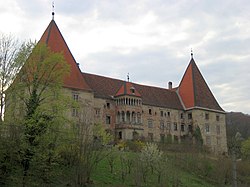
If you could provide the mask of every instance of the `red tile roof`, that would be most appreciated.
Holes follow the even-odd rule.
[[[141,95],[135,88],[133,84],[134,83],[128,82],[124,82],[124,84],[123,84],[115,95],[116,96],[128,95],[132,96],[141,97]]]
[[[67,63],[69,64],[70,68],[70,74],[64,78],[64,87],[65,87],[82,90],[91,90],[90,88],[82,77],[81,71],[80,70],[76,62],[67,45],[59,29],[54,20],[51,20],[51,21],[47,28],[43,34],[39,42],[47,43],[45,44],[54,52],[63,52],[64,57]]]
[[[142,99],[142,103],[145,105],[149,105],[154,106],[170,108],[175,109],[183,109],[183,108],[176,92],[167,89],[149,86],[137,84],[135,83],[131,83],[135,89],[136,90],[140,93]],[[118,92],[120,89],[126,82],[121,80],[106,77],[92,74],[84,73],[83,72],[83,77],[94,92],[95,97],[97,97],[109,99],[113,98]]]
[[[81,72],[63,37],[54,20],[52,20],[43,34],[39,42],[45,42],[53,52],[63,52],[66,61],[70,66],[71,73],[64,79],[64,86],[70,88],[82,90],[93,91],[95,97],[110,99],[123,94],[134,95],[142,98],[142,103],[147,105],[177,109],[183,109],[183,104],[187,110],[188,108],[199,107],[223,111],[217,102],[201,74],[193,58],[191,60],[189,64],[178,88],[172,90],[161,88],[137,84],[120,80]],[[131,93],[131,87],[134,87],[135,93]]]
[[[219,105],[208,86],[204,79],[195,62],[193,58],[192,58],[187,68],[179,86],[178,91],[179,94],[186,109],[195,107],[199,107],[216,110],[223,111],[223,110]]]

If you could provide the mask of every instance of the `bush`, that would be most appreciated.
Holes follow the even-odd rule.
[[[125,150],[127,146],[126,142],[121,140],[121,141],[118,142],[116,146],[119,150]]]
[[[250,162],[248,161],[239,161],[241,162],[237,162],[237,167],[238,181],[243,185],[250,186]]]
[[[129,150],[132,151],[136,152],[140,152],[145,145],[145,143],[139,140],[135,140],[137,141],[127,141],[126,144]]]

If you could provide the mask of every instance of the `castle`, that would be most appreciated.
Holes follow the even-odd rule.
[[[63,87],[67,93],[71,94],[74,100],[88,100],[92,111],[94,123],[101,123],[104,127],[115,135],[116,139],[127,140],[142,138],[152,141],[163,141],[169,137],[173,141],[181,142],[184,137],[190,137],[196,128],[199,127],[203,140],[203,144],[215,153],[223,153],[227,152],[226,134],[225,113],[216,100],[204,79],[195,62],[192,55],[186,70],[178,87],[173,88],[171,81],[168,88],[162,88],[138,84],[132,82],[120,80],[88,73],[81,72],[62,35],[54,19],[52,19],[42,36],[39,42],[45,43],[53,52],[63,52],[66,61],[70,67],[70,74],[65,78]],[[78,108],[72,108],[70,114],[72,118],[78,118]]]

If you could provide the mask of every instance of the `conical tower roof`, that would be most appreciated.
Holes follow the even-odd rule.
[[[206,82],[198,68],[193,58],[194,57],[192,57],[183,77],[180,84],[178,88],[178,92],[181,98],[182,102],[186,109],[197,107],[214,110],[223,111],[223,110],[218,103],[213,95]]]
[[[44,43],[54,52],[62,52],[66,61],[69,65],[70,67],[70,71],[69,75],[64,78],[64,87],[76,89],[81,90],[91,90],[87,83],[86,83],[78,66],[64,39],[54,19],[52,19],[47,28],[43,34],[39,42],[43,42]]]

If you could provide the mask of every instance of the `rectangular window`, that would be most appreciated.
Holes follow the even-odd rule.
[[[216,115],[216,121],[220,121],[220,116],[218,115]]]
[[[209,114],[207,113],[205,113],[205,119],[208,120],[209,120]]]
[[[164,121],[160,121],[160,129],[163,130],[164,130]]]
[[[153,141],[153,133],[148,133],[148,137],[149,141]]]
[[[209,124],[205,124],[205,132],[208,133],[210,132],[210,128]]]
[[[188,113],[188,119],[192,119],[192,113]]]
[[[193,129],[192,125],[188,125],[188,129],[190,133],[191,131],[192,133]]]
[[[181,120],[182,119],[184,119],[184,116],[182,112],[180,115]]]
[[[163,117],[163,113],[165,112],[161,111],[160,113],[162,118]]]
[[[72,96],[74,101],[79,101],[79,94],[77,93],[73,93]]]
[[[177,124],[178,123],[174,122],[174,131],[177,131],[178,129]]]
[[[171,123],[168,122],[166,128],[167,130],[171,130]]]
[[[149,114],[152,115],[152,111],[153,110],[149,109]]]
[[[108,103],[106,105],[108,110],[109,108],[110,110],[110,103]]]
[[[153,128],[153,121],[152,120],[148,120],[148,128]]]
[[[111,124],[111,117],[107,115],[106,118],[106,124]]]
[[[74,117],[78,117],[79,113],[78,115],[78,109],[76,108],[72,108],[72,116]]]
[[[181,124],[181,131],[184,132],[185,130],[185,125],[183,124]]]
[[[96,108],[95,111],[96,116],[99,117],[100,117],[100,109],[98,108]]]
[[[170,112],[167,112],[168,117],[170,117]]]

